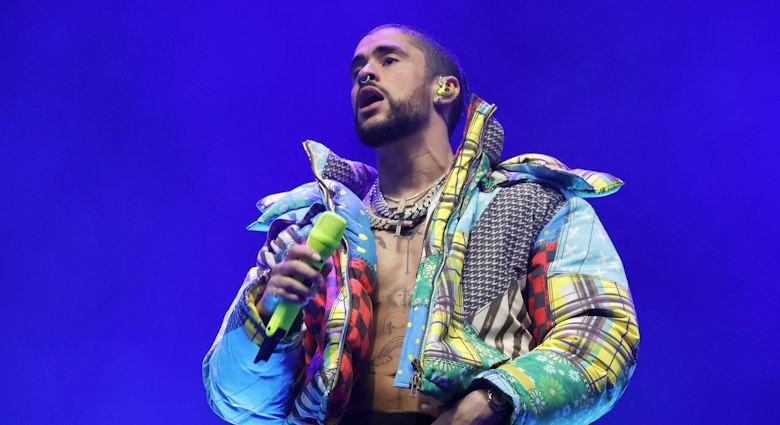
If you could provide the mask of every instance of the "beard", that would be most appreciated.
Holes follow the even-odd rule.
[[[385,95],[389,111],[387,117],[381,121],[369,124],[365,123],[361,124],[358,120],[358,111],[354,115],[354,125],[358,137],[363,144],[369,147],[378,147],[385,146],[416,133],[426,126],[430,118],[430,113],[426,107],[428,103],[425,97],[425,91],[421,89],[415,91],[411,98],[404,100],[397,100],[389,95]]]

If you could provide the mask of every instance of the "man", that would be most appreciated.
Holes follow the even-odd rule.
[[[319,143],[306,142],[316,181],[260,200],[261,217],[249,228],[268,232],[268,239],[240,290],[203,365],[204,381],[213,410],[232,423],[386,423],[395,422],[444,424],[547,423],[589,423],[607,412],[624,390],[635,366],[639,338],[636,319],[622,266],[598,218],[582,197],[607,195],[623,183],[608,174],[569,169],[554,158],[530,154],[499,162],[504,132],[492,115],[495,107],[474,96],[469,107],[464,140],[454,156],[448,140],[463,111],[466,84],[455,57],[432,37],[412,28],[392,24],[374,29],[358,43],[351,66],[354,124],[362,142],[376,149],[377,169],[341,159]],[[303,242],[320,213],[328,209],[342,216],[348,223],[343,245],[320,274],[307,263],[321,260]],[[253,362],[264,336],[263,328],[280,300],[303,305],[304,313],[267,362]]]

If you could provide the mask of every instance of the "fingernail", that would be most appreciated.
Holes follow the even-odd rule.
[[[422,403],[420,406],[420,409],[425,412],[426,412],[430,409],[430,405],[426,403]]]
[[[322,260],[321,256],[317,253],[315,251],[312,258],[315,259],[313,260],[318,262],[322,261]]]

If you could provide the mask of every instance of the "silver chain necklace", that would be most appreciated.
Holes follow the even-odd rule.
[[[395,235],[400,237],[402,230],[407,231],[412,229],[418,225],[424,220],[433,199],[443,184],[447,173],[445,173],[426,189],[407,198],[397,198],[384,195],[381,191],[378,177],[362,202],[368,211],[371,228],[381,230],[389,230],[395,227]],[[394,208],[387,205],[386,199],[400,204]],[[407,203],[413,201],[424,193],[426,194],[411,205],[407,206]]]

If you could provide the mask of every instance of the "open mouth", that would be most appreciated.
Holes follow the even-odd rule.
[[[379,90],[373,87],[368,86],[360,89],[357,98],[357,105],[359,110],[363,110],[385,99]]]

